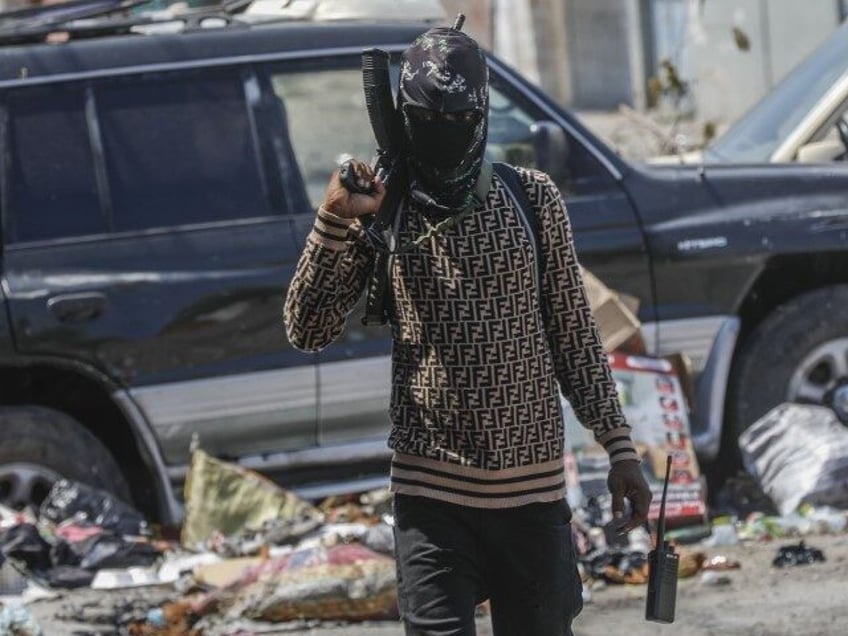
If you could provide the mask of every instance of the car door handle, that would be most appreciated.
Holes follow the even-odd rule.
[[[60,322],[69,323],[85,322],[93,320],[100,316],[106,306],[107,299],[104,293],[96,292],[83,292],[60,295],[52,297],[47,301],[47,308]]]

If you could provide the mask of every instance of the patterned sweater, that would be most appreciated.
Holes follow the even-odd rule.
[[[453,228],[394,259],[391,275],[394,302],[390,447],[394,450],[391,472],[392,490],[475,507],[502,508],[555,500],[564,496],[564,424],[559,396],[560,388],[582,423],[606,449],[612,462],[637,458],[585,292],[574,248],[570,221],[557,188],[546,174],[519,169],[519,177],[538,216],[540,249],[544,251],[541,289],[537,289],[537,267],[528,230],[497,175],[485,200]],[[299,262],[286,299],[284,317],[289,340],[300,350],[318,351],[338,337],[363,290],[374,256],[358,221],[344,220],[321,209]],[[398,245],[406,245],[432,226],[430,221],[413,208],[402,213]]]

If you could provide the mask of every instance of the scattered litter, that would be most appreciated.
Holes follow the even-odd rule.
[[[27,586],[27,580],[1,552],[0,555],[0,596],[15,596],[23,593]]]
[[[686,551],[679,551],[680,560],[679,558],[678,574],[679,578],[688,578],[696,575],[701,571],[706,560],[706,555],[702,552],[698,551],[694,552]]]
[[[37,526],[31,523],[22,523],[22,524],[8,528],[0,533],[0,551],[6,558],[13,558],[22,563],[30,570],[43,570],[50,567],[50,545],[41,535]]]
[[[735,525],[731,522],[727,521],[723,523],[717,523],[714,521],[712,527],[712,532],[709,538],[702,543],[707,546],[728,546],[737,545],[739,541]]]
[[[193,627],[197,623],[198,617],[193,611],[189,602],[184,601],[166,603],[159,607],[152,608],[146,612],[143,619],[137,619],[130,622],[128,626],[128,633],[133,636],[201,636],[202,631]],[[227,634],[240,634],[245,632],[238,632],[228,631]]]
[[[284,559],[284,563],[269,562],[270,572],[259,576],[256,580],[240,590],[227,615],[281,622],[307,617],[325,620],[340,620],[355,621],[396,618],[398,614],[394,560],[356,544],[313,550],[301,555],[296,552]]]
[[[149,529],[143,516],[129,505],[117,499],[109,493],[89,487],[83,484],[62,479],[55,482],[39,509],[39,519],[49,521],[57,525],[68,520],[72,520],[77,523],[87,523],[102,529],[112,531],[119,535],[137,536],[147,534]]]
[[[699,579],[700,584],[712,586],[724,586],[732,583],[732,579],[728,576],[715,571],[704,571]]]
[[[773,565],[777,567],[782,567],[811,564],[817,562],[824,562],[825,558],[821,550],[808,546],[802,541],[796,545],[790,545],[779,548],[777,557],[773,561]]]
[[[256,473],[194,451],[186,491],[186,522],[179,544],[156,541],[140,515],[124,504],[69,482],[54,490],[41,518],[0,509],[0,552],[13,552],[21,570],[5,576],[0,557],[0,592],[8,591],[15,602],[55,592],[37,585],[35,579],[57,588],[128,589],[159,585],[162,591],[145,590],[133,601],[129,591],[113,608],[101,603],[71,609],[70,621],[121,625],[131,636],[194,636],[218,634],[298,632],[320,622],[394,619],[398,616],[391,495],[388,489],[331,498],[314,507]],[[572,531],[579,558],[584,602],[589,602],[609,584],[645,585],[648,577],[647,554],[654,545],[646,525],[622,536],[612,531],[609,496],[601,479],[595,490],[591,479],[579,482],[588,496],[583,505],[574,509]],[[676,523],[668,535],[677,545],[701,541],[700,546],[732,546],[744,541],[845,531],[847,514],[830,505],[805,503],[779,517],[766,510],[753,511],[740,521],[734,511],[704,526],[697,490],[688,481],[676,484],[679,496]],[[680,551],[679,578],[696,577],[700,586],[728,586],[741,563],[725,555],[709,556],[693,548]],[[822,553],[802,543],[782,548],[773,564],[778,567],[824,560]],[[591,464],[591,455],[583,454],[573,467],[605,475],[604,466]],[[646,470],[651,473],[651,453],[642,453]],[[115,529],[133,530],[129,536]]]
[[[284,541],[293,541],[321,525],[325,519],[319,510],[254,471],[212,457],[199,449],[194,449],[184,488],[186,516],[183,525],[181,539],[184,546],[190,549],[218,548],[228,556],[243,556],[250,553],[239,544],[256,537],[255,550],[265,543],[280,543]],[[216,537],[222,538],[212,546],[207,545]]]
[[[217,563],[223,560],[219,555],[209,552],[205,552],[198,554],[166,554],[158,572],[158,578],[164,583],[172,583],[178,581],[183,575],[193,573],[197,567],[213,563]]]
[[[240,579],[246,569],[252,567],[256,567],[264,561],[258,557],[241,557],[198,566],[194,571],[194,579],[201,585],[213,588],[223,588],[236,582]]]
[[[158,575],[158,569],[154,567],[131,567],[120,569],[102,569],[97,572],[89,586],[93,589],[121,589],[163,584]]]
[[[784,526],[782,525],[779,517],[768,516],[762,513],[755,512],[750,514],[746,520],[740,524],[737,530],[738,538],[743,541],[748,540],[767,541],[784,536]]]
[[[0,608],[0,634],[14,636],[43,636],[43,632],[40,626],[25,607],[21,605],[2,605]]]
[[[741,565],[740,562],[721,555],[717,555],[710,558],[705,561],[702,566],[702,569],[708,571],[722,571],[736,569],[740,569]]]
[[[613,549],[602,553],[591,559],[588,564],[589,575],[593,578],[616,584],[643,584],[647,582],[648,570],[647,555],[643,552]]]

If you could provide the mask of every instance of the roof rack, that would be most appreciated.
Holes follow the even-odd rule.
[[[0,13],[0,45],[42,42],[51,34],[58,32],[66,33],[68,39],[76,39],[141,32],[147,27],[154,28],[169,24],[176,26],[166,30],[185,31],[204,28],[206,21],[214,20],[214,26],[227,26],[236,25],[231,16],[244,10],[253,0],[224,0],[220,5],[200,7],[196,9],[185,9],[180,13],[172,13],[168,10],[133,14],[129,12],[133,9],[146,4],[151,0],[70,0],[63,3]]]
[[[183,2],[164,9],[145,11],[132,11],[138,7],[149,4],[152,0],[69,0],[62,3],[0,13],[0,46],[51,41],[56,42],[113,35],[188,32],[213,28],[245,28],[252,25],[276,22],[309,21],[321,22],[330,21],[416,21],[432,23],[445,21],[445,14],[438,0],[358,0],[354,4],[347,0],[221,0],[219,4],[188,8]]]

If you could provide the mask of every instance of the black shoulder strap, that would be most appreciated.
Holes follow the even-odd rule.
[[[514,203],[520,213],[533,249],[536,265],[536,275],[537,289],[541,290],[541,282],[544,263],[544,255],[540,239],[539,221],[535,208],[528,197],[527,192],[518,175],[517,171],[510,165],[496,161],[493,165],[495,174],[501,179]]]

